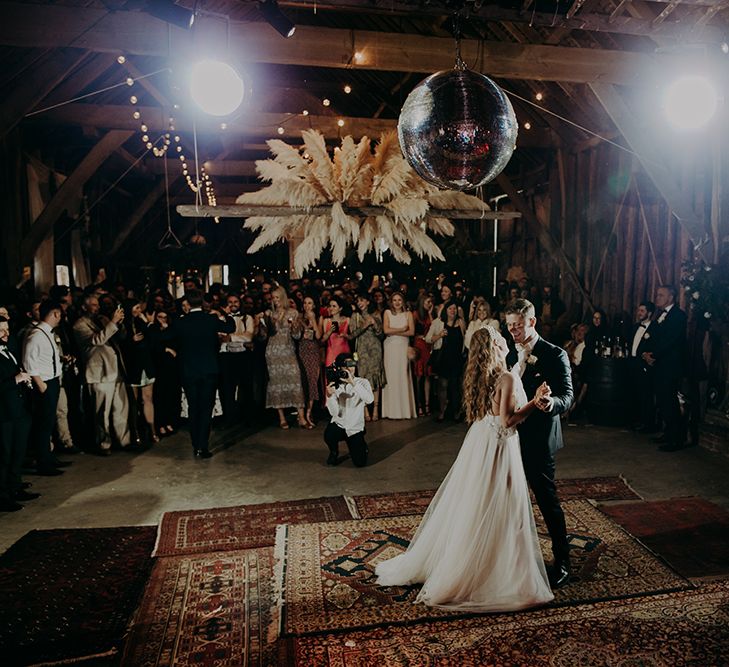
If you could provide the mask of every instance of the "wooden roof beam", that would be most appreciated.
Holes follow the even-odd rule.
[[[300,143],[302,130],[316,129],[324,135],[325,139],[335,141],[347,134],[359,139],[364,135],[376,140],[385,132],[396,129],[397,119],[379,119],[342,117],[344,124],[340,128],[337,116],[293,115],[258,112],[246,114],[238,120],[227,122],[227,130],[221,130],[219,121],[209,118],[195,118],[198,134],[223,133],[227,136],[242,135],[246,137],[279,138]],[[79,104],[66,105],[37,116],[34,122],[48,122],[62,125],[120,129],[139,131],[139,120],[133,119],[130,106]],[[554,136],[534,128],[531,132],[521,132],[517,141],[517,147],[530,148],[552,148],[557,142]],[[163,109],[155,107],[137,107],[151,134],[167,132],[168,118]],[[176,133],[190,133],[193,129],[192,119],[179,111],[175,118]],[[278,127],[284,128],[283,134],[278,133]]]
[[[659,26],[676,8],[680,3],[681,5],[681,0],[674,0],[667,5],[655,18],[652,23],[654,27]]]
[[[453,67],[453,39],[418,35],[298,26],[294,39],[284,40],[266,23],[230,23],[230,55],[242,61],[353,69],[430,73]],[[139,12],[111,12],[90,8],[0,3],[3,21],[0,25],[0,44],[23,46],[57,46],[72,43],[94,51],[168,57],[188,53],[190,34]],[[541,80],[557,80],[587,83],[597,81],[625,85],[648,84],[656,72],[673,69],[680,65],[681,57],[674,54],[656,54],[536,45],[512,44],[475,40],[462,40],[462,57],[476,69],[484,69],[492,77]],[[226,27],[217,21],[220,32]]]
[[[51,231],[55,222],[69,205],[81,192],[85,184],[111,154],[115,152],[133,133],[127,130],[111,130],[96,144],[64,182],[53,197],[33,223],[21,246],[21,254],[25,260],[30,261],[38,248]]]
[[[609,16],[608,21],[612,25],[622,13],[626,6],[632,2],[632,0],[620,0],[617,4],[612,12]]]

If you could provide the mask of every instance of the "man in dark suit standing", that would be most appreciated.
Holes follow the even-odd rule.
[[[652,319],[655,311],[655,305],[650,301],[643,301],[638,306],[636,313],[636,320],[628,341],[628,366],[631,396],[629,409],[630,425],[642,433],[650,433],[655,431],[655,403],[653,391],[653,370],[643,359],[643,353],[652,350],[654,332]]]
[[[0,512],[12,512],[20,510],[23,506],[16,501],[21,500],[31,500],[37,498],[40,494],[24,491],[21,478],[21,471],[29,437],[31,423],[30,406],[31,376],[22,370],[15,355],[8,347],[9,333],[9,321],[4,317],[0,317]]]
[[[681,426],[680,409],[678,398],[679,385],[684,372],[687,343],[686,339],[687,317],[675,302],[677,294],[675,287],[668,285],[662,285],[657,290],[655,302],[658,309],[658,316],[651,328],[654,332],[652,350],[642,353],[642,357],[653,370],[656,402],[664,422],[664,434],[655,440],[660,443],[659,450],[669,452],[677,451],[684,447],[684,438]]]
[[[527,397],[531,400],[539,386],[545,381],[552,392],[536,406],[540,409],[533,412],[518,428],[520,439],[522,459],[528,483],[535,497],[551,537],[554,562],[549,572],[550,583],[554,589],[567,583],[570,575],[569,543],[567,537],[564,514],[557,495],[555,480],[555,452],[563,446],[560,415],[568,410],[573,400],[573,393],[569,360],[566,352],[541,338],[536,330],[536,319],[534,305],[526,299],[517,299],[506,307],[506,324],[515,345],[507,357],[507,364],[511,367],[518,367]]]
[[[201,458],[208,458],[212,456],[208,448],[208,443],[219,370],[218,361],[219,333],[230,334],[234,332],[236,327],[235,321],[227,315],[220,317],[203,311],[203,293],[197,289],[185,293],[191,308],[190,312],[169,329],[169,337],[174,337],[177,343],[183,386],[188,403],[189,428],[194,456]]]

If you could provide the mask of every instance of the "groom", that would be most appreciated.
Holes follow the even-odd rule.
[[[557,495],[555,481],[555,452],[563,446],[560,415],[568,410],[573,400],[573,393],[568,356],[566,352],[541,338],[535,329],[536,323],[535,309],[532,303],[524,299],[515,299],[505,310],[507,328],[517,347],[506,356],[509,367],[518,367],[528,399],[532,399],[538,387],[545,381],[552,392],[536,406],[540,409],[535,411],[518,427],[522,456],[526,477],[547,526],[552,542],[554,565],[549,573],[550,583],[554,589],[567,584],[570,575],[569,544],[567,538],[564,514]]]

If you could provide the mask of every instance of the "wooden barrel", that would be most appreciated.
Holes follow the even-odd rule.
[[[592,423],[600,425],[622,425],[626,423],[628,401],[630,396],[629,387],[627,359],[613,358],[594,358],[591,363],[586,400],[588,417]]]

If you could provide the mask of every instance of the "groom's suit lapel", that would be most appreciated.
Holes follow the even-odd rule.
[[[537,341],[532,349],[530,356],[537,359],[534,363],[525,362],[525,369],[521,379],[529,397],[533,396],[536,389],[545,379],[544,374],[543,357],[544,347],[542,338],[538,337]]]

